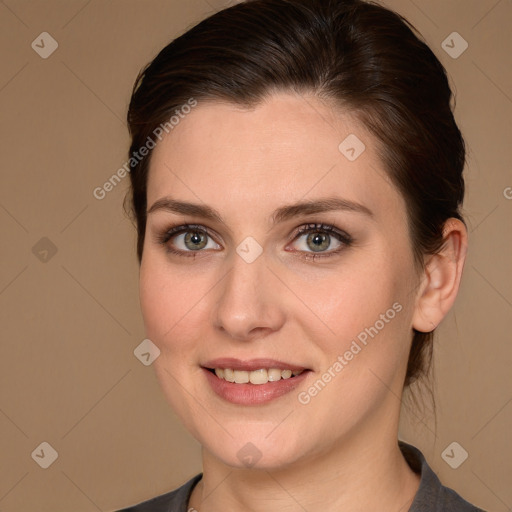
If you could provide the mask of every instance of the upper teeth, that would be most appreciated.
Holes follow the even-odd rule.
[[[293,375],[295,376],[300,374],[304,370],[282,370],[273,368],[271,369],[261,369],[250,371],[216,368],[215,373],[218,377],[229,382],[240,383],[264,384],[270,381],[271,382],[277,381],[281,379],[288,379]]]

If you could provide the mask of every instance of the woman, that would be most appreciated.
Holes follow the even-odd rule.
[[[130,104],[132,210],[137,222],[141,304],[147,335],[161,353],[153,364],[167,400],[203,447],[203,472],[177,490],[125,510],[138,511],[299,510],[480,511],[440,483],[418,449],[397,440],[402,389],[427,372],[433,333],[455,301],[465,260],[467,233],[460,211],[464,194],[465,146],[449,105],[452,97],[443,66],[402,17],[382,7],[357,0],[251,0],[213,15],[168,45],[138,77]]]

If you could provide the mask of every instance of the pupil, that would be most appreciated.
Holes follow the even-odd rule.
[[[201,249],[206,246],[206,238],[203,233],[197,232],[188,232],[185,237],[185,243],[188,248],[192,250],[197,250]]]
[[[313,233],[308,236],[307,243],[313,243],[312,250],[317,252],[321,250],[327,249],[329,245],[329,235],[320,233]]]

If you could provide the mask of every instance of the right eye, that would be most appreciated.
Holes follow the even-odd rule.
[[[158,242],[167,246],[168,251],[174,254],[185,256],[193,256],[204,249],[217,250],[222,248],[218,245],[208,233],[207,229],[201,226],[191,225],[180,225],[166,230],[164,233],[158,236]]]

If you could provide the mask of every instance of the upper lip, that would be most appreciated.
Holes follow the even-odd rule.
[[[306,368],[302,366],[293,363],[289,363],[277,360],[265,358],[261,358],[248,360],[243,360],[235,358],[218,358],[205,362],[202,366],[205,368],[211,369],[220,368],[224,369],[227,368],[235,370],[252,371],[260,369],[272,369],[272,368],[284,370],[286,369],[299,371],[302,370],[306,370]]]

